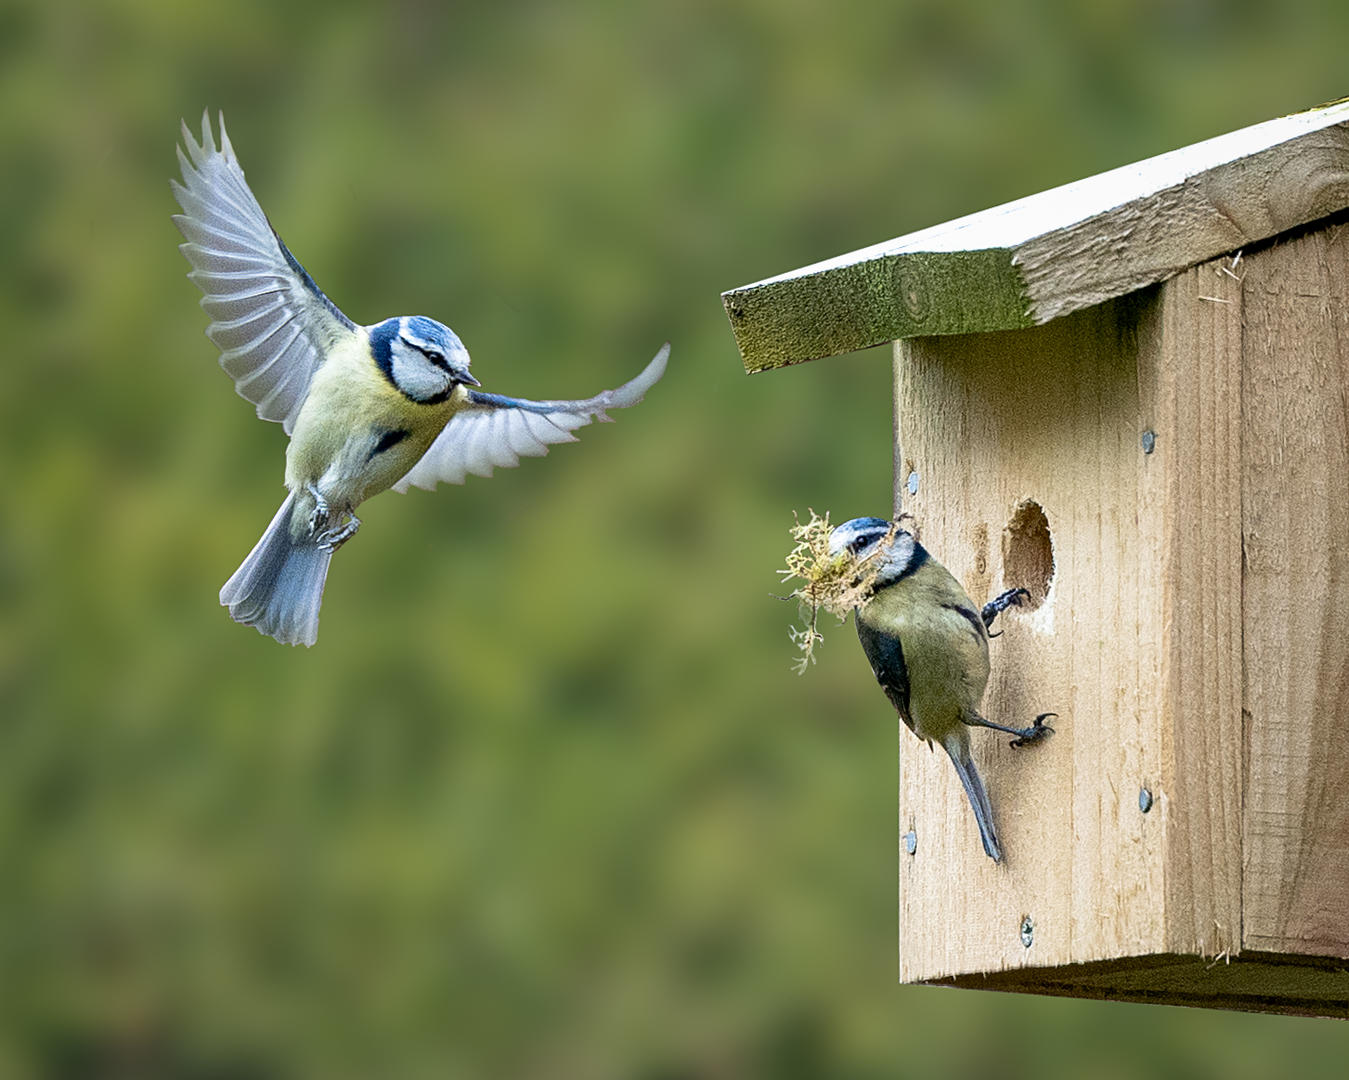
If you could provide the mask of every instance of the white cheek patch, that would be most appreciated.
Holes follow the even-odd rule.
[[[447,373],[431,364],[422,354],[399,341],[393,343],[391,355],[391,373],[396,386],[412,400],[425,401],[447,393],[451,379]]]

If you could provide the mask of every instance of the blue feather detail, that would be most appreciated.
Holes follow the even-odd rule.
[[[272,232],[282,254],[289,266],[298,276],[305,287],[326,307],[330,314],[349,330],[355,330],[355,325],[326,295],[317,285],[309,274],[292,253],[273,227]]]
[[[515,398],[503,395],[467,389],[468,404],[484,408],[505,409],[516,409],[544,415],[568,411],[568,407],[574,408],[579,402],[538,401]]]
[[[392,342],[400,333],[400,318],[389,318],[370,329],[371,350],[374,361],[391,385],[398,388],[393,376]]]
[[[406,318],[406,327],[407,331],[424,341],[431,344],[439,344],[446,343],[447,335],[453,336],[446,326],[426,316],[417,315]]]

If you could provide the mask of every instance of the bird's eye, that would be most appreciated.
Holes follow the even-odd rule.
[[[428,344],[405,337],[400,337],[404,344],[419,352],[435,365],[444,365],[445,357],[442,352]]]
[[[869,538],[865,536],[861,536],[848,543],[848,550],[855,555],[859,554],[869,543]]]

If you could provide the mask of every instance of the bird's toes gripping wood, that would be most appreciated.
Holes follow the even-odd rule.
[[[1051,712],[1047,712],[1036,717],[1031,727],[1022,730],[1017,733],[1017,737],[1009,742],[1009,746],[1013,748],[1019,748],[1038,741],[1049,735],[1054,733],[1054,729],[1043,721],[1054,716],[1056,719],[1058,714]]]
[[[1029,597],[1029,591],[1023,587],[1018,587],[1004,592],[988,602],[981,610],[981,616],[990,637],[1000,635],[992,633],[992,626],[997,614],[1011,606],[1019,604],[1021,599]]]

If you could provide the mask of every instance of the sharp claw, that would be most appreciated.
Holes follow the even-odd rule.
[[[334,553],[356,533],[362,522],[351,513],[347,522],[343,526],[326,529],[314,538],[320,548],[329,553]]]
[[[1019,606],[1022,599],[1030,596],[1029,591],[1022,586],[1006,591],[989,601],[981,610],[981,615],[989,638],[1000,636],[1001,632],[993,633],[991,627],[994,620],[999,613],[1013,606]]]
[[[1017,738],[1010,741],[1009,746],[1013,748],[1018,748],[1040,740],[1046,736],[1054,733],[1054,728],[1043,722],[1048,718],[1053,717],[1057,718],[1058,713],[1046,712],[1036,717],[1032,726],[1019,732]]]
[[[306,488],[314,501],[314,508],[309,515],[308,528],[310,538],[321,541],[322,534],[332,531],[330,527],[332,515],[329,504],[316,487],[310,483]]]

